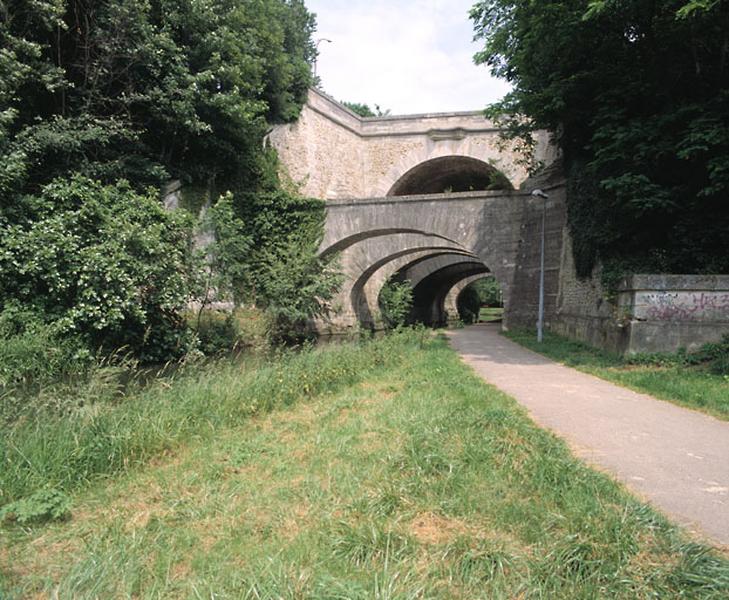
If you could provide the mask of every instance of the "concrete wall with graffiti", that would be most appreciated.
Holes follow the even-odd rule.
[[[692,350],[707,342],[716,341],[729,332],[729,275],[634,275],[622,283],[618,300],[618,308],[627,330],[627,352],[644,352],[674,351],[680,348]]]

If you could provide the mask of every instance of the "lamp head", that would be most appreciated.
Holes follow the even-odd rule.
[[[539,189],[536,189],[531,192],[532,197],[538,197],[546,200],[547,199],[549,198],[548,194],[546,194],[543,190]]]

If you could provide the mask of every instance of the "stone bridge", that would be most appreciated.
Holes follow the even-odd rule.
[[[530,179],[523,157],[514,145],[502,142],[499,130],[479,112],[361,118],[319,91],[313,89],[297,123],[276,127],[267,138],[279,154],[286,176],[306,195],[327,200],[327,219],[321,254],[337,253],[346,280],[335,302],[330,322],[319,327],[334,332],[378,325],[378,296],[383,284],[391,277],[409,281],[414,289],[414,318],[434,325],[453,318],[457,297],[467,284],[486,276],[496,277],[502,288],[505,308],[504,325],[532,325],[536,319],[542,210],[545,202],[529,193],[538,186],[547,192],[546,299],[547,320],[555,312],[564,233],[564,186],[554,162],[556,157],[546,133],[539,133],[533,159],[544,166],[541,176]]]

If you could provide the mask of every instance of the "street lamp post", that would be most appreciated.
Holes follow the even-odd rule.
[[[544,312],[544,291],[545,269],[545,233],[546,221],[547,201],[550,196],[540,189],[536,189],[532,191],[531,195],[543,199],[542,213],[541,234],[540,272],[539,289],[539,302],[537,328],[537,340],[540,344],[543,340]]]
[[[320,38],[315,42],[316,54],[314,61],[313,70],[313,75],[315,79],[317,75],[318,54],[319,44],[322,42],[332,43],[332,40],[325,38]]]

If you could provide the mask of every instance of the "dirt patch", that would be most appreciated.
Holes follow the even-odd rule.
[[[306,529],[309,524],[310,505],[303,503],[294,506],[292,511],[282,522],[279,531],[282,538],[290,541],[296,538],[303,529]]]
[[[258,423],[262,431],[268,432],[274,430],[280,429],[285,425],[311,425],[319,416],[314,402],[300,402],[294,406],[279,410],[276,410],[264,416]]]
[[[410,533],[422,544],[442,544],[447,543],[459,536],[470,533],[468,527],[460,521],[454,519],[450,519],[434,513],[419,513],[411,522],[409,526]]]
[[[180,581],[187,579],[191,573],[191,568],[189,562],[185,560],[174,564],[170,570],[170,579]]]

